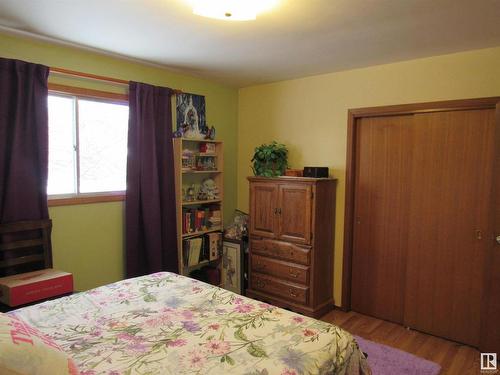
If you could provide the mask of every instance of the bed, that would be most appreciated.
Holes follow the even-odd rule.
[[[339,374],[370,374],[370,370],[356,342],[350,334],[333,325],[290,312],[174,273],[163,272],[126,280],[56,300],[17,310],[10,313],[37,328],[52,339],[73,358],[82,375],[183,374],[246,374],[250,375]]]

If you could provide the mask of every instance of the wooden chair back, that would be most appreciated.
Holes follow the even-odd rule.
[[[52,223],[50,219],[45,220],[27,221],[0,224],[0,277],[13,275],[52,267],[51,231],[52,227]]]

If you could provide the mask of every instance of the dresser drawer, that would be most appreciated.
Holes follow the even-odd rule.
[[[251,288],[258,291],[277,296],[290,301],[303,304],[307,304],[308,300],[309,288],[291,284],[290,283],[272,278],[253,272],[251,275]]]
[[[309,267],[289,263],[253,254],[251,256],[251,270],[254,272],[258,272],[285,279],[302,284],[309,284]]]
[[[273,257],[286,260],[305,265],[310,265],[310,255],[311,249],[298,246],[294,244],[285,242],[261,239],[251,239],[250,244],[250,248],[252,253]]]

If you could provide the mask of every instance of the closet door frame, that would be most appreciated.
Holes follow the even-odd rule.
[[[497,127],[500,127],[500,117],[497,105],[500,101],[500,97],[490,97],[486,98],[470,99],[420,103],[374,107],[348,109],[347,157],[346,160],[346,175],[344,227],[343,265],[342,270],[342,294],[341,309],[345,311],[351,310],[352,255],[353,249],[354,219],[355,187],[356,163],[356,145],[358,122],[360,118],[399,115],[408,115],[420,113],[432,112],[469,110],[476,109],[493,109],[497,108]]]

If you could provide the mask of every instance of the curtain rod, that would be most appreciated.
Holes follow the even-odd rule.
[[[50,67],[50,72],[58,73],[63,75],[67,75],[85,78],[94,80],[110,82],[116,84],[129,86],[129,81],[124,80],[115,78],[98,75],[87,73],[80,72],[66,69],[54,67]],[[176,89],[171,90],[176,94],[180,94],[184,93],[183,91]]]

